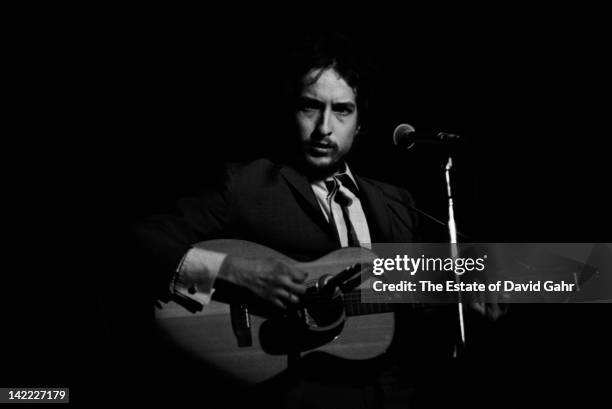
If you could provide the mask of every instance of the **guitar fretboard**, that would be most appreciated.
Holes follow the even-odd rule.
[[[374,314],[389,312],[393,311],[393,304],[389,302],[389,296],[369,290],[356,290],[344,294],[344,299],[347,316],[352,316]]]

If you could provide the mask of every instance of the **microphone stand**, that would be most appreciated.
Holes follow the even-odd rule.
[[[454,261],[458,257],[457,232],[454,214],[454,206],[451,188],[450,175],[450,171],[452,168],[452,158],[450,153],[445,168],[445,176],[447,188],[448,204],[448,226],[451,248],[451,255]],[[461,292],[458,292],[458,303],[457,301],[460,336],[460,347],[464,348],[466,343],[465,328],[463,306],[462,296]],[[458,356],[458,345],[455,345],[455,349],[453,355],[456,359]],[[455,282],[460,283],[460,276],[455,273]]]
[[[450,176],[450,171],[453,165],[452,158],[452,148],[448,152],[448,159],[445,168],[445,176],[447,188],[448,204],[448,226],[451,248],[451,255],[454,261],[458,258],[457,230],[454,215],[454,206],[451,187]],[[466,336],[462,293],[458,291],[458,298],[457,302],[460,338],[459,336],[459,342],[455,344],[455,348],[453,354],[454,359],[459,356],[459,351],[464,349],[466,344]],[[413,126],[406,124],[400,124],[395,130],[393,136],[394,143],[399,146],[407,141],[412,143],[405,149],[410,149],[416,142]],[[452,134],[443,132],[439,132],[435,138],[420,138],[420,142],[439,144],[443,142],[457,142],[459,139],[459,135]],[[444,223],[427,214],[415,208],[415,210],[440,224]],[[460,285],[460,275],[455,272],[455,283]]]

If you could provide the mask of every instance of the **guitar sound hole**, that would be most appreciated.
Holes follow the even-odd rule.
[[[345,308],[342,294],[338,291],[334,294],[330,296],[326,294],[321,294],[318,290],[313,288],[311,294],[307,294],[305,298],[304,307],[298,314],[305,324],[311,330],[327,330],[343,321],[345,317]]]

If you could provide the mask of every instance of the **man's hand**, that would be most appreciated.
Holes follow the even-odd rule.
[[[495,303],[472,302],[468,305],[472,308],[471,309],[479,313],[490,320],[495,321],[504,316],[508,313],[509,304]]]
[[[267,258],[257,259],[249,259],[236,256],[228,255],[221,266],[218,277],[235,284],[246,288],[261,298],[283,309],[288,305],[299,303],[299,297],[306,292],[306,287],[303,283],[307,277],[307,273],[276,260]]]
[[[473,310],[492,321],[496,321],[500,318],[508,314],[509,304],[507,303],[508,297],[506,293],[497,294],[497,293],[480,293],[468,298],[468,306]]]

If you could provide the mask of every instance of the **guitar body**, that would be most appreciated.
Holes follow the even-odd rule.
[[[287,369],[287,355],[271,351],[264,329],[273,321],[267,317],[259,315],[249,308],[250,330],[252,341],[251,346],[238,346],[237,338],[233,328],[229,304],[217,301],[213,297],[212,301],[199,312],[193,313],[172,301],[156,308],[156,321],[161,332],[176,346],[193,357],[241,381],[252,384],[261,382]],[[353,305],[350,309],[347,304],[346,314],[350,316],[328,330],[316,335],[316,344],[314,348],[300,348],[300,352],[323,351],[348,360],[361,360],[373,358],[385,352],[393,337],[394,319],[392,312],[369,312],[363,315],[353,315],[360,305]],[[237,240],[215,240],[199,243],[199,247],[249,258],[271,257],[296,266],[309,273],[307,285],[314,286],[323,275],[333,275],[357,263],[370,263],[376,256],[369,250],[362,248],[345,248],[337,250],[313,262],[299,263],[269,248],[249,242]],[[294,331],[289,325],[287,331],[279,342],[281,347],[291,347],[285,339],[304,339],[304,335]]]

